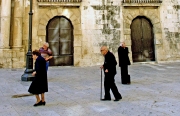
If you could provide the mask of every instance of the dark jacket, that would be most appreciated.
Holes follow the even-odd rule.
[[[128,47],[123,48],[123,47],[120,46],[118,49],[119,65],[119,67],[127,65],[130,65],[130,62],[128,54],[129,53],[128,48]]]
[[[108,70],[108,74],[110,74],[115,75],[116,73],[116,67],[117,63],[115,57],[112,53],[108,51],[106,55],[104,56],[105,58],[103,66],[104,68],[104,72],[107,68]]]
[[[35,69],[36,73],[35,77],[30,86],[28,92],[32,93],[33,94],[40,94],[46,92],[48,92],[48,88],[47,75],[46,67],[46,63],[45,59],[41,56],[38,56],[35,62]]]

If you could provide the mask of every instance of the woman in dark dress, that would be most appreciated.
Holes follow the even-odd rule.
[[[32,54],[33,54],[33,58],[35,61],[35,70],[32,74],[34,77],[35,75],[35,77],[30,86],[28,92],[29,92],[35,95],[37,100],[35,104],[34,105],[34,106],[45,105],[46,101],[45,103],[45,98],[44,96],[45,92],[48,92],[48,85],[47,78],[46,63],[45,59],[42,57],[39,51],[40,50],[34,50]],[[39,94],[41,94],[41,100],[39,95]]]

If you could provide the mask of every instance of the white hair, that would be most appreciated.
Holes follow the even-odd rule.
[[[49,43],[47,42],[46,42],[42,45],[46,45],[44,46],[49,47]]]
[[[120,41],[120,46],[122,46],[122,44],[126,44],[125,43],[123,40],[121,43]]]

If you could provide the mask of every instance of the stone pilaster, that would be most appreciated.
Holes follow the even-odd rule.
[[[15,0],[14,5],[14,18],[13,33],[13,41],[12,48],[21,48],[22,46],[22,24],[23,10],[23,0]]]
[[[9,48],[10,32],[10,26],[11,10],[11,0],[2,0],[1,3],[1,31],[0,44],[0,48]]]

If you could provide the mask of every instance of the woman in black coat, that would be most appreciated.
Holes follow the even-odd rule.
[[[48,92],[48,85],[47,78],[46,63],[45,59],[43,58],[39,52],[39,50],[34,50],[32,54],[33,54],[33,58],[35,61],[35,70],[32,75],[35,76],[35,77],[30,86],[28,92],[33,93],[31,94],[35,94],[37,100],[35,104],[34,105],[34,106],[45,105],[46,102],[45,101],[44,93],[47,92]],[[41,98],[40,100],[39,94],[41,94]]]

